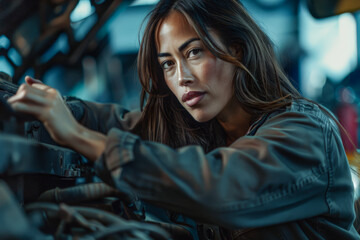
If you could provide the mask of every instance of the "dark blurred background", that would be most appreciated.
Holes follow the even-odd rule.
[[[30,75],[42,80],[47,84],[58,89],[64,95],[72,95],[83,99],[104,102],[116,102],[130,109],[139,108],[139,97],[140,85],[137,78],[136,67],[136,60],[139,43],[142,34],[141,29],[144,18],[157,2],[156,0],[40,0],[36,1],[14,0],[0,0],[0,71],[12,76],[9,81],[19,84],[23,82],[25,75]],[[354,145],[349,141],[343,140],[350,158],[358,146],[359,130],[358,125],[359,95],[360,91],[359,50],[360,16],[357,10],[360,5],[357,0],[241,0],[247,9],[273,41],[279,59],[294,84],[305,97],[318,101],[334,112],[347,130]]]

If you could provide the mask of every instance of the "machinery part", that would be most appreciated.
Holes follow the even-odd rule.
[[[69,149],[42,143],[36,141],[31,139],[27,139],[15,135],[7,134],[0,134],[0,152],[2,153],[0,157],[0,174],[3,175],[8,176],[20,174],[29,174],[33,173],[42,174],[50,174],[65,177],[79,177],[82,175],[81,166],[81,156]]]
[[[80,29],[74,29],[75,25],[80,27],[83,25],[71,21],[70,16],[80,0],[39,0],[35,1],[15,0],[0,0],[0,6],[7,6],[0,9],[0,19],[6,19],[7,24],[0,26],[0,37],[2,33],[10,42],[10,47],[4,48],[0,48],[0,56],[4,56],[14,68],[13,82],[18,83],[20,79],[30,67],[35,70],[35,77],[41,78],[46,71],[55,65],[73,65],[79,62],[86,52],[90,50],[102,40],[103,36],[99,33],[110,17],[121,7],[127,7],[133,0],[101,0],[103,1],[91,0],[90,3],[95,9],[93,21],[95,19],[94,23],[81,39],[76,39],[76,33]],[[49,57],[46,54],[56,43],[64,35],[67,41],[68,49],[55,53]],[[9,58],[8,53],[10,48],[16,49],[20,56],[22,63],[18,66]]]
[[[37,201],[44,201],[60,203],[60,202],[69,203],[77,203],[96,200],[101,199],[105,197],[117,197],[129,203],[136,200],[135,196],[130,197],[128,194],[122,193],[116,189],[104,183],[88,183],[90,184],[85,184],[64,189],[57,188],[48,190],[40,195]]]
[[[75,224],[84,228],[89,232],[82,236],[78,236],[78,239],[82,240],[89,239],[103,239],[106,237],[120,234],[123,238],[122,239],[139,239],[169,239],[170,237],[168,233],[161,228],[152,224],[136,222],[134,221],[125,220],[113,214],[97,209],[86,207],[71,207],[64,204],[57,205],[50,203],[37,203],[26,204],[25,208],[26,212],[42,211],[47,213],[48,218],[59,218],[61,221],[56,231],[56,236],[60,237],[63,233],[61,232],[65,229],[65,225],[71,225]]]
[[[38,239],[42,240],[45,239],[53,239],[47,237],[40,232],[32,226],[26,217],[24,213],[20,208],[12,193],[4,181],[0,180],[0,227],[0,239],[25,239],[23,240]]]

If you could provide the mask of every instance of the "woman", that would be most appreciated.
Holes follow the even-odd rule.
[[[318,105],[303,99],[290,83],[276,61],[270,41],[236,0],[161,0],[151,13],[139,51],[138,67],[140,79],[143,86],[142,97],[143,110],[139,120],[134,121],[134,116],[117,106],[83,103],[95,111],[103,133],[114,126],[106,135],[89,129],[76,122],[57,91],[29,77],[25,79],[27,84],[20,87],[18,93],[8,100],[12,107],[17,111],[31,114],[41,120],[55,141],[82,154],[95,163],[96,172],[105,181],[123,190],[133,191],[141,198],[162,207],[188,216],[198,221],[220,226],[220,233],[224,239],[357,239],[358,235],[353,227],[354,215],[353,188],[348,164],[337,127],[332,117]]]

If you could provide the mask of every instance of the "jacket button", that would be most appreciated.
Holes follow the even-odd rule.
[[[207,240],[213,240],[215,236],[214,230],[210,227],[209,226],[206,230],[206,236]]]

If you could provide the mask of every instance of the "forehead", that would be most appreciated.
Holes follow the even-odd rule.
[[[188,21],[184,15],[176,11],[172,11],[158,26],[156,36],[156,44],[158,51],[170,44],[176,44],[185,40],[186,42],[187,38],[194,37],[198,37],[198,36],[193,27]]]

